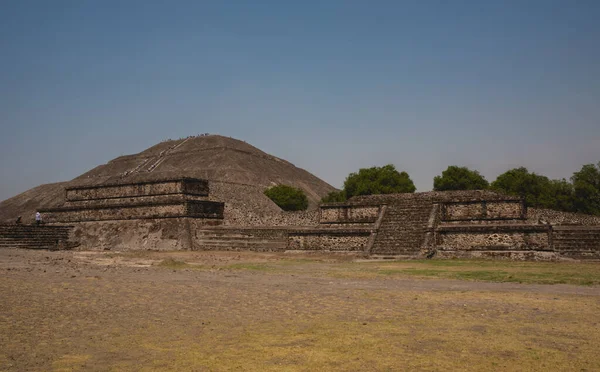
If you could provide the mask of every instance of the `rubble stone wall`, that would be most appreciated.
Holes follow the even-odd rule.
[[[71,235],[73,240],[81,244],[78,249],[85,250],[114,250],[118,251],[141,250],[188,250],[193,249],[193,243],[190,235],[189,218],[169,218],[167,219],[123,220],[84,222],[75,223]]]
[[[467,232],[453,231],[439,233],[437,248],[439,250],[529,250],[546,251],[551,249],[548,233],[544,232],[511,231],[501,232],[482,231],[478,232]]]
[[[103,206],[91,208],[60,208],[41,211],[44,221],[48,223],[61,223],[89,221],[125,220],[134,219],[155,219],[181,217],[211,218],[218,219],[223,217],[223,204],[221,203],[202,201],[186,201],[186,202],[167,204],[151,204],[121,205]]]
[[[184,202],[177,204],[152,205],[136,206],[117,206],[98,208],[81,209],[69,208],[45,211],[42,211],[42,215],[45,222],[52,223],[63,223],[68,222],[91,221],[116,220],[139,219],[161,218],[177,217],[184,216],[186,212]]]
[[[505,200],[503,201],[471,201],[463,202],[443,203],[441,212],[442,214],[442,220],[447,221],[487,220],[510,219],[520,219],[525,218],[526,212],[524,205],[520,200]]]
[[[159,204],[165,204],[182,203],[186,201],[203,201],[207,200],[207,197],[181,194],[173,194],[171,195],[157,195],[151,196],[131,197],[87,200],[69,201],[64,204],[64,207],[71,208],[95,208],[116,206],[129,205],[137,205],[142,204],[146,205]]]
[[[290,232],[288,236],[288,249],[292,250],[329,251],[345,251],[360,252],[365,251],[370,236],[370,232],[361,231],[355,232],[351,231],[341,232],[333,232],[316,231],[312,232]]]
[[[525,205],[520,201],[506,201],[504,202],[486,202],[485,206],[486,210],[486,219],[516,219],[525,218],[526,214]]]
[[[320,217],[319,221],[321,224],[336,223],[371,223],[375,222],[379,214],[380,206],[378,205],[359,205],[337,204],[327,204],[321,206]]]
[[[531,223],[541,223],[555,225],[572,225],[595,226],[600,226],[600,216],[589,215],[587,214],[565,212],[547,209],[535,208],[528,208],[527,213],[527,220]]]
[[[459,220],[480,219],[484,219],[484,212],[483,208],[482,203],[455,203],[451,204],[442,204],[442,210],[443,220]]]
[[[208,182],[204,180],[188,179],[182,179],[180,180],[170,180],[122,184],[103,185],[74,187],[66,189],[66,201],[73,201],[117,198],[139,197],[157,195],[163,195],[180,194],[184,193],[194,195],[207,196],[209,191],[208,188]]]

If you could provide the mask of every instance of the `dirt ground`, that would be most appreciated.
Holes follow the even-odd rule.
[[[553,370],[600,371],[600,287],[594,284],[582,286],[506,283],[417,277],[409,275],[389,275],[390,267],[409,269],[409,263],[388,263],[358,262],[349,256],[216,252],[142,252],[121,254],[106,252],[57,252],[5,249],[0,251],[0,371],[209,371],[250,370],[271,371],[392,370]],[[588,272],[600,272],[600,264],[584,266]],[[533,269],[526,265],[513,264],[514,271]],[[558,263],[545,269],[564,271]]]

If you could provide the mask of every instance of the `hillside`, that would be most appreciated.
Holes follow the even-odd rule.
[[[301,188],[307,195],[311,207],[315,207],[322,196],[333,190],[332,186],[308,172],[284,160],[268,154],[245,142],[231,138],[217,135],[208,135],[177,140],[164,141],[137,154],[118,157],[83,174],[70,181],[39,186],[0,203],[0,221],[11,221],[21,214],[26,223],[38,208],[56,207],[64,203],[64,188],[69,186],[84,185],[96,185],[115,182],[133,182],[180,177],[191,177],[211,180],[211,199],[222,201],[240,212],[247,212],[259,215],[273,213],[281,210],[262,193],[267,187],[279,184],[285,184]]]

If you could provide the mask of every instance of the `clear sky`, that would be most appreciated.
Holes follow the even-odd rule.
[[[392,163],[409,173],[420,192],[432,189],[432,178],[450,165],[464,165],[480,171],[490,181],[505,170],[521,165],[552,178],[567,178],[583,164],[600,162],[600,0],[441,1],[283,1],[107,1],[48,1],[6,0],[0,2],[0,201],[40,184],[68,180],[117,156],[138,152],[162,140],[209,132],[241,139],[310,171],[338,188],[349,173],[363,167]]]

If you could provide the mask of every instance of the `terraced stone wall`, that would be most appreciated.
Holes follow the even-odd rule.
[[[116,198],[102,199],[82,200],[66,202],[62,207],[73,208],[82,208],[80,209],[90,208],[109,207],[127,205],[141,205],[164,204],[169,204],[182,203],[188,201],[203,201],[207,200],[207,197],[181,194],[174,194],[170,195],[158,195],[150,196],[132,197]]]
[[[223,203],[204,201],[183,201],[185,202],[159,204],[155,203],[145,204],[128,204],[105,206],[98,206],[85,208],[77,207],[68,207],[45,210],[41,211],[44,221],[48,223],[64,223],[90,221],[125,220],[134,219],[153,219],[183,217],[191,217],[213,219],[222,219],[224,206]]]
[[[66,189],[66,201],[94,200],[101,199],[124,198],[138,197],[160,195],[185,194],[203,196],[208,196],[209,192],[208,181],[196,179],[181,179],[177,180],[167,180],[135,183],[107,185],[87,186],[74,187]]]

